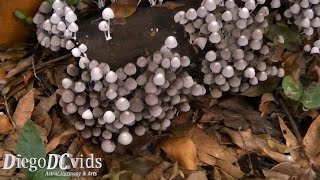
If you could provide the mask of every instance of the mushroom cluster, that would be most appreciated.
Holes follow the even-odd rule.
[[[187,98],[188,95],[197,96],[203,95],[207,92],[204,86],[198,84],[193,79],[183,68],[189,66],[191,60],[186,56],[182,56],[172,51],[178,44],[174,36],[169,36],[160,51],[156,51],[150,57],[139,57],[135,63],[129,63],[122,68],[112,71],[107,63],[100,63],[95,60],[89,60],[87,56],[82,56],[79,60],[77,65],[71,64],[67,67],[67,71],[69,78],[62,79],[62,85],[64,89],[59,103],[63,108],[63,113],[67,115],[77,114],[83,117],[75,122],[75,128],[79,130],[83,138],[91,138],[93,142],[97,144],[101,143],[101,146],[104,151],[109,153],[114,151],[116,147],[114,140],[123,145],[127,145],[131,143],[133,139],[133,133],[140,136],[150,129],[156,131],[165,131],[170,125],[171,121],[177,113],[191,110]]]
[[[203,0],[200,7],[197,9],[191,8],[186,11],[180,11],[174,15],[174,21],[183,25],[185,30],[190,36],[190,43],[198,46],[201,50],[208,49],[202,62],[202,68],[201,70],[204,74],[203,82],[210,87],[210,94],[215,98],[221,97],[223,92],[229,91],[234,92],[243,92],[253,85],[257,85],[261,81],[266,81],[268,77],[273,76],[284,77],[284,69],[275,67],[274,63],[278,61],[278,58],[272,58],[273,52],[264,39],[264,32],[268,26],[268,22],[266,18],[269,14],[269,9],[264,0],[243,0],[236,3],[235,0]],[[273,9],[279,7],[280,0],[273,0],[271,4]],[[279,36],[279,41],[283,40],[283,37]]]
[[[61,48],[65,48],[69,50],[73,49],[75,45],[74,41],[76,38],[76,34],[79,29],[78,25],[76,24],[77,16],[74,11],[74,7],[69,5],[64,1],[58,0],[54,0],[52,4],[47,1],[43,1],[40,6],[38,11],[34,17],[33,20],[37,27],[37,39],[40,44],[45,47],[49,48],[53,51],[57,51]]]
[[[306,35],[307,39],[311,39],[312,37],[315,33],[319,33],[320,21],[320,0],[289,0],[291,4],[289,8],[285,10],[283,14],[288,20],[289,23],[292,23],[298,27],[304,35]],[[318,40],[317,40],[312,44],[307,44],[303,47],[305,51],[310,53],[311,54],[320,54],[320,39],[318,35]]]

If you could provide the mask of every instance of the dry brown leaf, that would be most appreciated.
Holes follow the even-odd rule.
[[[308,166],[307,167],[301,166],[302,165],[296,163],[284,162],[285,163],[280,163],[271,168],[271,171],[274,171],[283,174],[287,175],[291,178],[289,179],[306,180],[314,180],[316,177],[316,175],[312,168]]]
[[[195,172],[189,175],[186,179],[187,180],[208,180],[206,174],[206,172],[204,171],[198,171],[196,172]]]
[[[216,165],[216,160],[217,162],[216,158],[206,153],[201,151],[202,150],[198,150],[197,153],[198,156],[200,161],[204,163],[212,166]]]
[[[11,70],[7,73],[6,78],[10,78],[22,72],[32,65],[33,56],[34,55],[30,56],[27,58],[20,61],[19,62],[15,68]]]
[[[181,7],[185,6],[185,3],[181,3],[180,1],[180,3],[176,2],[166,1],[165,3],[156,5],[156,7],[160,7],[165,8],[171,10],[173,10],[179,7]]]
[[[37,105],[34,109],[31,117],[32,119],[36,124],[44,129],[46,133],[43,135],[45,135],[45,139],[47,139],[47,137],[49,134],[51,130],[52,124],[52,120],[50,116],[47,111],[44,110]]]
[[[173,160],[178,162],[179,165],[189,170],[197,170],[196,157],[196,147],[194,143],[190,138],[186,137],[174,137],[164,140],[160,145],[161,149],[163,149],[167,155],[167,156]]]
[[[291,148],[291,149],[290,153],[294,160],[296,160],[300,158],[301,157],[300,154],[298,147],[299,147],[299,143],[297,139],[291,131],[284,122],[280,116],[278,116],[279,122],[280,127],[284,138],[285,138],[286,141],[286,145]]]
[[[0,114],[0,133],[1,135],[5,135],[13,133],[14,131],[13,125],[11,123],[9,119],[6,115],[2,114],[1,116]]]
[[[20,51],[12,51],[0,52],[0,60],[7,60],[21,58],[27,55],[27,51],[23,50],[18,50]]]
[[[295,53],[286,58],[282,64],[282,67],[284,67],[286,74],[286,75],[290,75],[294,80],[298,82],[300,77],[300,72],[302,69],[306,69],[304,68],[305,64],[305,59],[303,55],[304,54],[300,52],[296,52],[298,53]]]
[[[21,129],[24,125],[26,121],[30,118],[31,118],[32,112],[34,108],[34,94],[35,89],[33,87],[27,94],[21,98],[13,115],[13,120],[15,124],[16,128],[15,126],[16,129]]]
[[[235,162],[236,160],[236,156],[235,152],[228,148],[220,144],[218,140],[208,135],[200,129],[199,128],[195,128],[190,132],[190,136],[194,143],[196,144],[197,150],[201,151],[210,155],[214,157],[219,159],[223,159],[228,161]]]
[[[130,16],[136,11],[138,0],[119,0],[114,3],[113,3],[108,7],[110,8],[114,11],[115,17],[116,18],[125,18]]]
[[[41,108],[47,112],[49,112],[49,111],[53,105],[54,106],[57,102],[57,93],[55,93],[49,97],[45,98],[40,100],[39,104],[37,106]]]
[[[270,112],[270,103],[274,101],[275,101],[275,99],[272,93],[264,93],[261,98],[261,102],[259,106],[259,111],[263,114],[260,116],[266,115],[264,114],[269,114]]]
[[[221,170],[236,179],[239,179],[243,177],[244,175],[245,174],[241,171],[240,167],[235,166],[231,163],[233,162],[222,160],[217,159],[217,166],[221,168]]]
[[[73,128],[71,128],[67,130],[63,132],[63,133],[56,137],[51,140],[46,146],[46,153],[50,152],[55,149],[58,145],[67,143],[72,138],[77,134],[77,130]]]
[[[168,179],[169,180],[171,180],[180,175],[180,172],[179,167],[177,162],[176,161],[171,169],[170,176]]]
[[[3,149],[11,152],[14,153],[16,152],[16,146],[17,140],[19,136],[19,135],[18,131],[13,132],[15,133],[10,134],[6,137],[6,141],[5,139],[3,146]]]
[[[262,152],[269,157],[274,160],[280,163],[287,162],[294,162],[294,160],[291,155],[286,155],[276,152],[266,149],[262,148]]]
[[[266,170],[262,169],[264,170],[262,170],[265,177],[270,179],[279,180],[290,180],[290,176],[288,176],[288,175],[277,172],[276,171]]]
[[[161,179],[162,176],[163,178],[163,172],[171,166],[171,163],[164,161],[157,166],[150,172],[144,177],[148,180],[157,180]]]
[[[315,157],[319,156],[320,150],[319,138],[320,136],[320,114],[312,123],[309,128],[304,138],[303,139],[303,145],[304,145],[307,152],[310,157],[311,162],[316,164],[320,165],[320,162],[312,162]]]

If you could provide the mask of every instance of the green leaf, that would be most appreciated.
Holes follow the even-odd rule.
[[[32,180],[45,180],[43,179],[48,180],[66,180],[70,179],[69,177],[59,176],[53,176],[49,175],[49,176],[47,175],[51,173],[54,174],[62,174],[60,173],[64,171],[63,170],[57,169],[48,170],[46,169],[39,169],[33,177]]]
[[[32,17],[27,17],[25,20],[27,24],[33,25],[31,24],[33,24],[33,20]]]
[[[304,107],[308,109],[319,109],[320,107],[320,85],[318,84],[313,84],[304,90],[301,100],[301,101]]]
[[[14,14],[17,18],[21,20],[25,20],[26,18],[26,16],[24,12],[20,10],[14,10]]]
[[[74,5],[78,3],[78,0],[66,0],[67,4],[70,5]]]
[[[293,30],[287,26],[283,24],[272,24],[270,27],[270,28],[266,34],[265,35],[268,39],[272,41],[275,37],[279,35],[283,36],[284,40],[285,40],[284,42],[285,48],[291,51],[295,51],[300,50],[301,38],[301,36],[299,32]]]
[[[20,131],[16,146],[16,150],[17,154],[20,154],[22,158],[29,158],[27,159],[34,158],[45,158],[46,156],[44,145],[40,137],[40,134],[35,124],[29,119],[25,124],[23,128]],[[32,172],[28,169],[22,169],[22,170],[27,177],[32,178],[36,172]]]
[[[294,81],[294,79],[290,76],[285,76],[283,79],[282,83],[282,87],[286,96],[291,99],[296,101],[300,100],[302,94],[303,88],[301,83],[299,82]]]

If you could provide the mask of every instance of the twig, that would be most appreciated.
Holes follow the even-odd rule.
[[[282,99],[280,98],[279,97],[279,102],[282,109],[283,109],[286,114],[288,118],[294,134],[295,134],[296,137],[300,144],[301,142],[302,144],[302,137],[295,122],[295,121],[289,111],[286,105]]]
[[[4,96],[4,102],[6,109],[7,114],[9,118],[10,122],[13,126],[14,130],[16,126],[16,125],[10,112],[8,104],[7,98],[8,97]]]

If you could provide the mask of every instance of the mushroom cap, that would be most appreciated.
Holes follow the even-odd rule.
[[[115,18],[114,17],[114,13],[112,9],[107,7],[107,8],[104,9],[102,13],[102,15],[103,19],[108,20]]]
[[[90,109],[85,110],[82,114],[82,118],[86,120],[91,119],[93,119],[93,115]]]
[[[180,59],[181,65],[182,67],[186,67],[190,65],[190,58],[187,56],[182,56]]]
[[[80,92],[84,92],[86,88],[86,87],[85,83],[84,83],[80,81],[76,82],[75,81],[74,91],[79,93]]]
[[[81,51],[77,48],[73,48],[71,52],[74,57],[80,57],[81,53]]]
[[[165,46],[170,49],[176,48],[178,44],[178,43],[175,37],[173,36],[169,36],[165,41]]]
[[[240,71],[245,69],[248,63],[246,63],[248,62],[242,59],[240,60],[239,60],[234,63],[234,67],[238,70],[240,70]]]
[[[130,103],[126,98],[122,97],[118,99],[115,104],[118,110],[119,109],[121,111],[125,111],[129,109],[130,105]]]
[[[64,89],[70,89],[73,85],[73,84],[72,80],[68,78],[64,78],[62,81],[62,85]]]
[[[136,72],[136,66],[132,63],[128,63],[124,68],[124,73],[125,73],[130,76],[135,74]]]
[[[136,135],[141,136],[145,134],[146,130],[146,128],[144,126],[140,125],[139,125],[135,127],[134,131]]]
[[[152,106],[156,105],[159,101],[158,97],[154,94],[147,94],[145,98],[145,101],[147,105]]]
[[[217,5],[216,4],[215,0],[207,0],[202,2],[205,2],[203,6],[209,11],[214,11],[215,10]]]
[[[210,62],[215,61],[217,57],[216,53],[212,50],[211,50],[207,52],[205,56],[206,60]]]
[[[124,87],[128,90],[131,91],[135,90],[137,88],[137,84],[136,80],[130,77],[131,78],[127,78],[124,83]]]
[[[85,123],[84,125],[83,121],[77,120],[74,125],[77,130],[81,131],[85,129]]]
[[[152,117],[157,117],[161,115],[162,111],[163,111],[161,106],[160,105],[157,105],[153,106],[149,109],[150,115],[154,116]]]
[[[218,89],[212,89],[210,92],[211,96],[214,98],[220,98],[222,95],[222,91]]]
[[[119,121],[126,125],[128,125],[135,121],[135,114],[133,112],[129,111],[125,111],[121,113],[119,119],[121,120]]]
[[[218,32],[214,32],[210,34],[209,39],[210,42],[216,44],[220,42],[221,40],[221,36]]]
[[[66,108],[66,110],[69,114],[73,114],[78,111],[76,110],[78,109],[77,105],[76,105],[73,103],[68,103],[65,108]]]
[[[145,85],[144,89],[146,93],[156,93],[157,92],[157,88],[156,85],[150,82],[149,82]]]
[[[130,100],[130,108],[129,108],[132,112],[139,113],[137,112],[142,112],[144,108],[144,104],[142,100],[140,98],[136,97],[135,97],[131,99]]]
[[[237,76],[234,76],[228,80],[229,85],[234,88],[237,87],[239,87],[241,83],[241,79]]]
[[[221,74],[217,75],[214,79],[214,82],[218,85],[222,85],[226,82],[226,78],[222,75]]]
[[[222,71],[222,75],[228,78],[232,77],[234,74],[234,70],[232,66],[228,65],[229,66],[224,67]]]
[[[98,67],[94,67],[96,68],[93,68],[90,74],[91,76],[91,80],[93,81],[97,81],[103,78],[103,74],[101,69]]]
[[[220,28],[220,27],[217,21],[213,21],[209,23],[208,26],[208,30],[211,32],[218,32]]]
[[[113,71],[109,71],[106,75],[105,80],[110,83],[112,83],[116,82],[118,78],[117,74]]]
[[[74,33],[78,31],[79,29],[78,25],[75,23],[74,22],[70,23],[70,25],[68,26],[68,30]]]
[[[155,75],[153,79],[153,83],[158,86],[161,86],[165,84],[165,79],[166,81],[164,74],[160,73],[159,73]]]
[[[73,91],[69,90],[64,90],[61,97],[63,101],[63,102],[68,103],[70,103],[74,101],[75,96]]]
[[[105,32],[105,31],[109,31],[110,30],[110,26],[108,22],[106,21],[101,21],[98,26],[99,30]]]
[[[105,140],[103,141],[102,141],[101,145],[101,149],[105,152],[109,153],[113,152],[116,148],[116,147],[113,141],[109,140]]]
[[[71,10],[72,11],[67,11],[65,14],[65,20],[70,23],[72,23],[76,21],[77,19],[77,17],[75,13]]]
[[[161,124],[158,122],[152,122],[151,125],[151,129],[155,130],[156,131],[160,130],[161,128]]]
[[[173,57],[171,60],[170,65],[171,63],[171,67],[175,68],[179,68],[181,66],[181,62],[179,58],[177,57]]]
[[[111,111],[106,111],[103,116],[103,120],[107,123],[113,123],[115,120],[115,114]]]
[[[133,138],[131,134],[128,132],[124,131],[120,133],[118,137],[118,142],[123,145],[128,145],[132,142]]]
[[[248,78],[252,78],[255,77],[255,69],[251,67],[248,67],[244,72],[244,77]]]
[[[205,37],[199,37],[195,39],[194,44],[196,44],[202,51],[205,47],[208,39]]]
[[[194,8],[190,8],[186,13],[185,15],[187,19],[191,20],[192,21],[196,19],[197,17],[197,12]]]
[[[249,10],[245,7],[244,7],[240,9],[239,12],[239,17],[245,19],[247,19],[250,15],[250,14]]]
[[[192,77],[188,75],[189,76],[183,77],[182,82],[183,80],[183,86],[186,88],[190,88],[193,84],[194,82]]]

